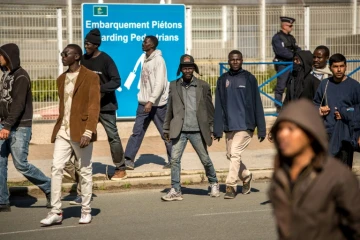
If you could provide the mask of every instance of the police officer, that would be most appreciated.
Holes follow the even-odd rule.
[[[272,44],[273,50],[275,54],[274,62],[291,62],[294,56],[294,53],[302,49],[297,46],[296,39],[290,33],[292,30],[293,24],[295,21],[295,19],[290,17],[280,17],[281,23],[281,30],[274,35],[272,39]],[[277,79],[277,84],[275,90],[275,99],[280,102],[282,102],[283,93],[286,86],[287,81],[289,77],[290,71],[287,71],[281,75]],[[276,72],[281,72],[287,65],[281,65],[275,65]],[[277,110],[277,114],[280,110],[282,106],[275,104]]]

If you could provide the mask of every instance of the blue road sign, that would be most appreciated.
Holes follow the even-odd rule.
[[[96,28],[100,30],[102,37],[102,42],[99,49],[110,55],[115,61],[121,77],[121,86],[116,92],[117,99],[119,107],[117,114],[117,118],[131,118],[135,117],[138,102],[137,95],[139,88],[141,69],[144,57],[142,50],[142,42],[146,35],[155,35],[159,40],[159,44],[157,49],[161,50],[167,66],[168,80],[175,80],[180,58],[185,52],[185,5],[170,5],[160,4],[156,5],[148,4],[88,4],[86,3],[82,5],[82,37],[83,42],[86,35],[91,29]]]

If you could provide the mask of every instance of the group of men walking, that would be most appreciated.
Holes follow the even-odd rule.
[[[146,36],[142,44],[142,49],[146,55],[142,69],[138,97],[138,105],[133,131],[124,152],[116,124],[116,111],[118,107],[114,91],[120,86],[120,75],[114,62],[110,56],[98,49],[101,44],[101,32],[95,28],[85,36],[85,55],[79,45],[68,44],[61,54],[63,65],[69,68],[57,78],[59,101],[59,117],[56,122],[51,139],[55,144],[51,175],[51,180],[38,169],[26,161],[31,136],[32,110],[31,83],[28,74],[20,67],[19,48],[14,44],[7,44],[0,47],[0,65],[4,73],[0,85],[0,211],[10,211],[9,196],[6,183],[8,155],[12,155],[15,166],[27,179],[36,185],[47,195],[47,207],[52,209],[40,223],[47,226],[62,223],[61,186],[64,169],[78,182],[78,195],[72,203],[82,205],[80,224],[91,223],[92,171],[92,153],[98,121],[102,124],[107,134],[115,170],[112,180],[120,181],[127,178],[126,170],[134,170],[135,158],[150,122],[154,122],[165,144],[168,158],[165,168],[171,168],[171,190],[161,198],[165,201],[183,200],[181,189],[181,157],[189,140],[204,167],[210,186],[210,197],[220,197],[219,184],[215,169],[207,149],[214,140],[219,140],[225,135],[229,171],[226,181],[225,199],[236,198],[238,178],[243,182],[242,194],[251,193],[252,174],[242,161],[241,156],[256,132],[260,143],[266,138],[265,116],[256,77],[242,68],[243,58],[241,51],[233,50],[228,55],[229,71],[220,76],[216,85],[214,106],[211,88],[208,83],[198,78],[199,68],[190,54],[181,56],[176,80],[168,82],[166,64],[158,47],[158,39],[153,36]],[[360,84],[346,75],[346,59],[341,53],[330,56],[328,47],[318,46],[313,53],[300,50],[290,32],[295,19],[281,16],[282,30],[273,37],[273,45],[277,71],[285,73],[278,78],[275,94],[277,110],[280,114],[270,133],[269,139],[274,142],[277,150],[273,180],[268,194],[274,206],[280,238],[289,239],[296,234],[306,233],[311,240],[313,236],[328,236],[328,232],[306,231],[315,227],[308,223],[301,223],[300,218],[310,218],[311,212],[296,211],[300,205],[313,211],[320,211],[323,204],[330,202],[328,214],[318,218],[318,222],[338,227],[341,220],[329,222],[332,216],[342,216],[352,233],[358,233],[359,208],[350,209],[360,197],[358,184],[345,165],[351,169],[354,149],[359,146],[360,124],[358,117],[360,109]],[[334,190],[334,200],[318,197],[325,185]],[[293,61],[293,71],[284,71],[283,61]],[[334,180],[336,171],[345,177],[344,181]],[[346,165],[328,157],[328,151]],[[352,192],[336,190],[351,187]],[[340,236],[342,229],[333,233]],[[310,202],[316,197],[319,202]],[[285,101],[282,96],[286,88]],[[313,184],[313,188],[303,192]],[[329,72],[326,67],[329,59]],[[293,206],[292,199],[298,202]],[[341,211],[347,211],[344,217]]]
[[[249,194],[251,187],[252,174],[241,161],[241,154],[249,143],[257,127],[260,142],[265,139],[266,131],[264,114],[256,79],[252,74],[242,68],[243,57],[240,51],[234,50],[228,56],[230,71],[220,78],[216,87],[215,108],[210,85],[195,76],[194,72],[199,73],[199,69],[193,57],[185,54],[181,57],[176,80],[169,83],[167,77],[167,70],[161,51],[157,49],[158,39],[153,36],[146,36],[142,44],[142,49],[146,55],[142,69],[138,97],[138,105],[133,131],[124,152],[116,125],[116,111],[118,107],[114,91],[120,86],[120,75],[114,62],[110,56],[98,49],[101,44],[101,32],[97,29],[93,29],[86,35],[84,44],[86,53],[83,54],[81,47],[75,44],[69,44],[61,53],[62,63],[69,68],[57,78],[57,84],[59,99],[59,115],[50,141],[55,144],[51,175],[51,179],[47,177],[38,169],[27,162],[28,147],[31,136],[32,112],[31,82],[25,70],[20,67],[19,50],[17,44],[7,44],[0,47],[0,63],[4,73],[1,83],[0,116],[1,120],[0,141],[1,146],[0,171],[0,211],[11,211],[6,183],[8,154],[12,154],[16,168],[33,183],[43,190],[48,200],[47,208],[52,208],[47,217],[40,221],[44,226],[62,223],[61,186],[64,169],[78,182],[77,196],[70,204],[82,205],[80,223],[85,224],[91,222],[92,171],[92,155],[93,143],[96,139],[96,130],[98,122],[102,124],[108,137],[111,154],[115,167],[115,172],[111,179],[119,181],[127,178],[126,170],[133,170],[135,166],[135,158],[150,122],[154,122],[166,146],[168,161],[164,168],[171,168],[171,190],[161,198],[165,201],[182,200],[180,174],[181,157],[188,141],[192,144],[203,165],[211,187],[210,197],[220,197],[219,185],[216,172],[207,150],[214,139],[219,140],[226,131],[227,156],[230,162],[225,199],[235,198],[237,181],[239,177],[243,182],[242,194]]]

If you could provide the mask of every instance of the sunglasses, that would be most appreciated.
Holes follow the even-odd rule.
[[[286,25],[291,28],[294,26],[292,25]]]
[[[61,52],[60,55],[62,57],[67,57],[72,54],[75,54],[71,52],[70,53],[68,52]]]

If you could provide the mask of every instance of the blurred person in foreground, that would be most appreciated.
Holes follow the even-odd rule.
[[[268,193],[273,207],[279,235],[279,239],[289,240],[300,239],[360,239],[360,194],[358,180],[346,166],[328,155],[328,144],[327,135],[322,120],[313,104],[309,100],[301,99],[290,103],[282,110],[271,131],[277,151],[274,172],[271,185]]]

